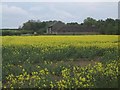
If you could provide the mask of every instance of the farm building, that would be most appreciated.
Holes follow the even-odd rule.
[[[87,27],[82,27],[82,26],[78,24],[72,25],[68,25],[61,22],[57,22],[51,25],[47,28],[47,34],[99,34],[98,30],[95,26]]]

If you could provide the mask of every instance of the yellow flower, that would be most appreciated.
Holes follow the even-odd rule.
[[[87,80],[83,77],[84,78],[80,77],[80,80],[84,82]]]

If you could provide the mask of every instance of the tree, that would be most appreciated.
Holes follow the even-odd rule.
[[[46,22],[41,22],[38,20],[36,22],[35,20],[30,20],[24,23],[22,27],[22,29],[24,29],[24,30],[31,30],[31,31],[35,31],[35,32],[43,32],[46,31],[44,29],[46,29]],[[41,31],[42,30],[42,31]],[[44,31],[43,31],[44,30]]]
[[[86,17],[88,18],[84,20],[84,25],[89,27],[90,26],[94,25],[95,26],[97,22],[95,19],[88,17]]]

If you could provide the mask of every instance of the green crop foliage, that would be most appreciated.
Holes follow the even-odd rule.
[[[79,36],[2,36],[2,59],[3,57],[2,66],[2,80],[3,88],[64,88],[117,88],[118,86],[118,68],[119,62],[118,49],[118,36],[116,35],[86,35],[82,36],[83,35]],[[94,64],[91,63],[83,65],[83,66],[79,64],[83,62],[94,62]]]

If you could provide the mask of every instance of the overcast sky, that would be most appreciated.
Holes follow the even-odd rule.
[[[17,28],[25,22],[32,19],[37,20],[39,19],[41,21],[58,20],[65,22],[65,23],[70,22],[75,22],[82,23],[85,18],[90,17],[94,18],[98,20],[99,19],[103,19],[110,18],[117,19],[118,17],[118,3],[116,2],[73,2],[75,3],[71,2],[48,2],[44,3],[40,2],[33,3],[31,2],[27,3],[29,2],[7,2],[5,3],[6,2],[2,3],[2,12],[1,11],[0,13],[2,13],[2,24],[2,28]]]

